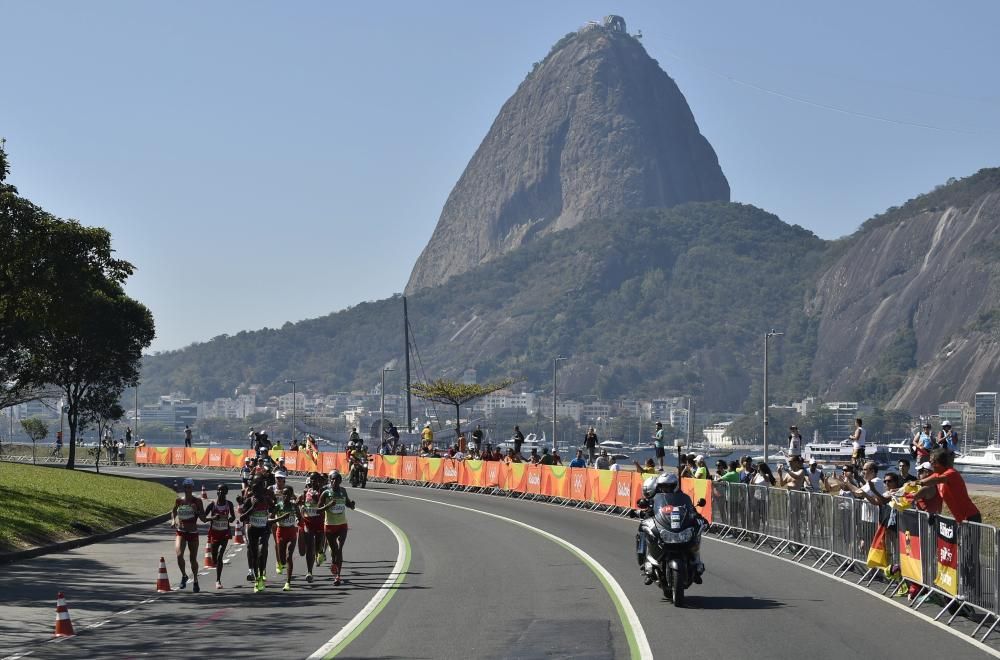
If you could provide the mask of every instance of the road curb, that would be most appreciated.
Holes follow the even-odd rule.
[[[127,525],[111,531],[20,551],[5,553],[0,553],[0,566],[48,554],[67,551],[95,543],[101,542],[147,529],[161,523],[168,521],[170,517],[169,512],[159,516]]]

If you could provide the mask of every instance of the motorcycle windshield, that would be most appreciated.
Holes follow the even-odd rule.
[[[657,508],[654,519],[659,527],[668,530],[676,532],[687,526],[691,517],[691,512],[688,506],[684,505],[671,505],[667,504]]]

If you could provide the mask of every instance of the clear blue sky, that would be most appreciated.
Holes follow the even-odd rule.
[[[56,214],[111,229],[116,249],[139,267],[127,289],[153,310],[159,331],[153,350],[168,350],[219,335],[313,317],[402,291],[413,263],[431,233],[445,199],[506,98],[556,40],[589,20],[617,12],[683,90],[703,133],[716,149],[736,200],[763,207],[828,239],[848,234],[870,216],[943,182],[1000,163],[1000,87],[998,83],[1000,4],[990,0],[950,3],[918,1],[811,3],[767,2],[364,2],[0,2],[0,52],[4,61],[0,129],[13,164],[12,181],[29,198]]]

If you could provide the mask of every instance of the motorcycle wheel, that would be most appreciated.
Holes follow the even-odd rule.
[[[682,607],[684,602],[684,589],[680,575],[676,570],[670,569],[673,595],[672,599],[675,607]]]
[[[661,569],[659,579],[659,586],[661,587],[664,597],[668,601],[672,601],[673,596],[672,586],[670,580],[670,575]]]

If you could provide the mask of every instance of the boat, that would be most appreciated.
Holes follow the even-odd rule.
[[[986,447],[976,448],[970,448],[963,454],[954,458],[954,465],[961,473],[980,474],[1000,474],[1000,446],[992,445]]]
[[[805,444],[802,456],[806,462],[815,459],[820,465],[843,465],[852,463],[853,448],[850,439],[839,442],[810,442]],[[910,458],[909,443],[896,442],[882,445],[872,444],[867,444],[865,458],[874,461],[881,468],[892,465],[900,458]]]

